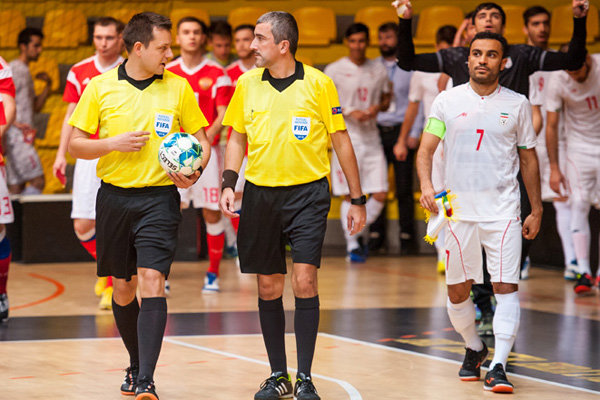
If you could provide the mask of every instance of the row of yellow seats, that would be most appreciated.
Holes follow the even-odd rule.
[[[82,11],[74,9],[59,9],[50,11],[45,15],[43,30],[45,37],[45,46],[60,48],[75,47],[88,41],[88,30],[87,19]],[[300,34],[300,44],[305,45],[327,45],[336,39],[337,31],[335,13],[331,8],[321,7],[302,7],[293,12],[298,22]],[[459,27],[463,19],[463,11],[457,6],[435,6],[423,9],[420,14],[414,41],[416,46],[431,45],[434,41],[436,31],[440,26],[449,24]],[[0,14],[0,48],[15,47],[18,32],[25,27],[25,19],[19,10],[2,10]],[[360,9],[355,16],[355,21],[368,24],[372,38],[377,38],[377,29],[382,23],[397,20],[395,12],[391,7],[372,6]],[[571,38],[571,5],[556,7],[552,12],[551,25],[552,29],[551,44],[563,43]],[[525,40],[522,30],[522,17],[525,7],[516,5],[507,5],[505,9],[507,16],[505,35],[510,42],[521,43]],[[257,18],[269,10],[261,7],[241,7],[231,11],[227,19],[232,26],[255,22]],[[172,11],[170,17],[175,25],[183,16],[194,15],[208,24],[210,20],[207,10],[196,8],[179,8]],[[588,20],[588,42],[593,42],[599,32],[598,9],[591,4]],[[135,14],[143,10],[131,9],[113,9],[109,15],[126,22]]]

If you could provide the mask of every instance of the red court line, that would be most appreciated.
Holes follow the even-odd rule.
[[[65,288],[61,283],[51,278],[41,275],[34,273],[28,273],[28,275],[34,278],[44,280],[53,284],[56,288],[55,292],[51,295],[45,298],[29,303],[17,306],[11,307],[10,310],[12,311],[29,307],[35,306],[51,300],[59,296],[64,292]]]
[[[20,379],[28,379],[35,378],[35,376],[24,376],[22,377],[12,377],[9,379],[15,379],[13,380]]]

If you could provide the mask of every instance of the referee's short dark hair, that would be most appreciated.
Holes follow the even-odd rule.
[[[482,40],[489,39],[498,41],[501,44],[503,53],[501,58],[505,58],[509,55],[507,54],[508,48],[508,44],[506,40],[502,35],[495,33],[487,31],[483,31],[476,34],[472,40],[469,49],[469,55],[473,43],[477,40]]]
[[[298,26],[296,21],[292,14],[282,11],[273,11],[263,14],[257,21],[257,25],[263,23],[269,23],[271,26],[271,31],[274,38],[274,42],[277,44],[286,39],[289,43],[290,53],[295,56],[298,45]]]
[[[154,28],[170,31],[172,27],[171,21],[169,18],[159,14],[151,12],[143,12],[133,16],[126,26],[123,33],[123,38],[127,52],[131,52],[135,43],[140,41],[146,48],[153,38],[153,32]]]
[[[350,37],[352,35],[358,33],[365,33],[367,42],[369,42],[369,29],[365,24],[361,23],[352,23],[347,29],[345,33],[345,37],[346,39]]]
[[[94,27],[99,26],[105,27],[107,26],[114,25],[116,30],[117,34],[121,34],[123,32],[125,25],[124,23],[112,17],[108,16],[104,16],[99,18],[95,21],[93,25]]]
[[[203,21],[193,16],[187,16],[180,19],[177,24],[177,31],[178,31],[181,25],[186,22],[194,22],[200,25],[202,32],[202,34],[208,34],[208,28],[207,24]]]
[[[26,45],[28,45],[31,41],[33,36],[38,36],[41,40],[45,37],[40,29],[31,27],[27,27],[20,32],[18,36],[17,45],[20,46],[21,44]]]
[[[481,10],[485,10],[496,9],[498,10],[501,16],[502,24],[502,26],[505,26],[506,22],[506,15],[502,7],[499,5],[495,3],[491,2],[485,2],[487,3],[482,3],[478,5],[474,11],[474,13],[472,19],[473,24],[475,23],[475,19],[477,15]]]
[[[545,8],[541,6],[533,6],[526,9],[523,14],[524,24],[526,26],[528,25],[529,21],[529,19],[537,15],[543,14],[547,15],[550,19],[550,12]]]

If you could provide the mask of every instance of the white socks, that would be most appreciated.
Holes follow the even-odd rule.
[[[494,357],[489,367],[492,368],[499,363],[506,369],[506,365],[508,357],[514,343],[519,326],[520,320],[520,308],[518,292],[506,294],[495,294],[497,304],[493,321],[493,326],[495,341]]]
[[[589,257],[590,241],[590,229],[588,219],[590,208],[590,203],[575,200],[572,202],[571,209],[571,226],[573,243],[578,265],[579,273],[584,274],[591,274]]]
[[[386,204],[377,200],[372,196],[370,196],[366,204],[366,225],[364,229],[367,229],[379,216],[383,209]]]
[[[450,320],[454,328],[463,338],[465,342],[465,346],[471,350],[480,351],[483,349],[483,343],[477,333],[475,323],[475,318],[476,316],[474,304],[470,297],[466,301],[456,304],[451,303],[449,297],[447,300],[447,309]]]
[[[206,223],[206,229],[207,235],[216,236],[220,235],[220,234],[224,233],[225,229],[225,224],[223,216],[218,222],[214,223]]]
[[[558,233],[561,240],[563,252],[565,257],[565,267],[567,268],[571,267],[571,261],[576,260],[576,257],[573,242],[571,227],[571,207],[568,201],[560,202],[562,201],[554,201],[553,204],[556,214],[556,224]]]

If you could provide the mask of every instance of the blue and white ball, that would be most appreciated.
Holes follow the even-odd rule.
[[[196,138],[192,135],[180,132],[171,134],[165,137],[162,142],[159,149],[158,154],[159,161],[161,165],[166,172],[180,172],[187,176],[191,175],[200,168],[202,160],[202,147]]]

